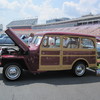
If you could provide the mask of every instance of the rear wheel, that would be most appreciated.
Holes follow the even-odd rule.
[[[86,64],[82,62],[77,62],[73,67],[73,74],[76,76],[80,77],[84,75],[86,71]]]
[[[3,72],[3,76],[7,79],[12,81],[16,80],[20,78],[22,74],[22,69],[20,65],[16,63],[8,63],[10,64],[6,64],[4,67]]]

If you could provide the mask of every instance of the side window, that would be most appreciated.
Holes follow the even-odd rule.
[[[60,46],[60,37],[56,36],[45,36],[42,42],[42,47],[47,48],[59,48]]]
[[[90,49],[91,49],[95,48],[94,43],[91,39],[88,39],[84,38],[82,39],[81,40],[81,48]]]
[[[79,48],[79,38],[77,37],[65,37],[67,38],[63,38],[63,47],[66,48]]]

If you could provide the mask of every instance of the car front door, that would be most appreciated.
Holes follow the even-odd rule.
[[[52,35],[48,35],[44,36],[44,37],[40,47],[40,51],[39,64],[39,70],[43,71],[47,71],[60,70],[62,62],[61,59],[61,52],[62,54],[61,47],[61,36],[57,35],[58,36]]]

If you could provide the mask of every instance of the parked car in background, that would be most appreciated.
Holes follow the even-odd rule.
[[[98,56],[96,57],[100,58],[100,42],[98,42],[97,45],[97,54]]]
[[[14,45],[14,42],[12,40],[12,38],[11,40],[7,34],[0,34],[0,45]],[[27,44],[28,42],[28,40],[25,35],[22,35],[20,38],[23,42]]]
[[[0,34],[0,38],[1,38],[7,34],[2,33],[4,34]]]
[[[1,34],[0,43],[0,45],[6,45],[11,44],[11,45],[15,43],[10,39],[8,35],[4,34]]]

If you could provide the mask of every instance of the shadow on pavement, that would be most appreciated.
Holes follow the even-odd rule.
[[[20,79],[16,81],[15,81],[11,82],[13,81],[8,81],[4,79],[3,79],[2,75],[1,73],[0,76],[0,80],[2,80],[2,78],[5,85],[12,86],[18,86],[31,84],[38,83],[42,83],[56,85],[67,85],[82,84],[91,83],[100,82],[100,77],[96,76],[94,72],[87,71],[85,76],[81,77],[76,77],[72,76],[71,72],[69,71],[52,72],[50,72],[42,73],[38,75],[34,75],[26,71],[25,71],[21,79]]]
[[[0,81],[3,80],[3,76],[1,72],[0,75]]]

